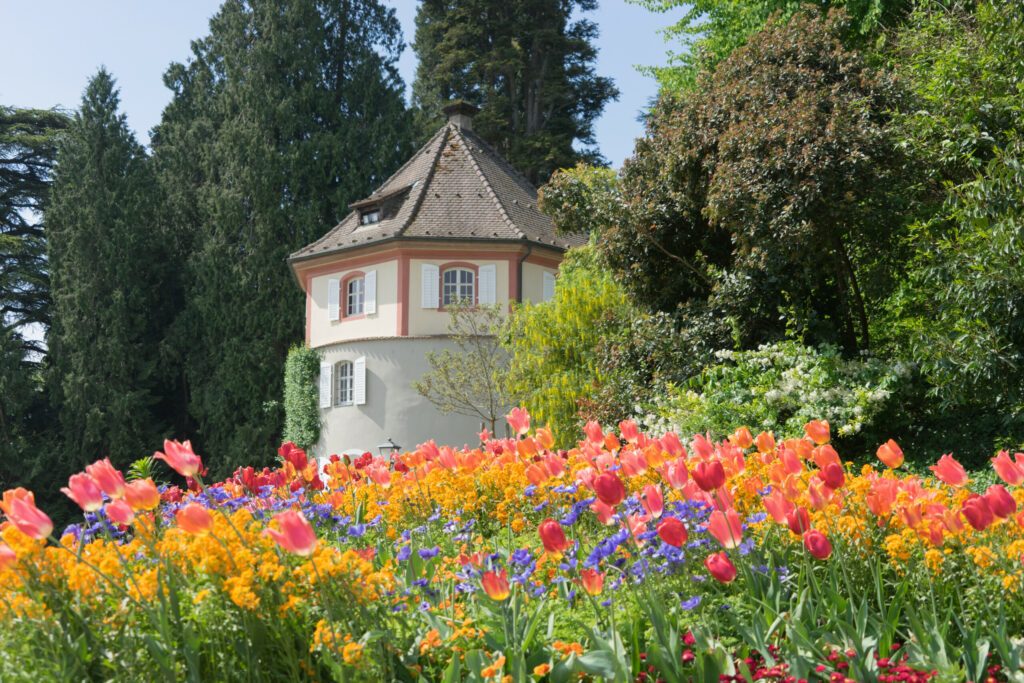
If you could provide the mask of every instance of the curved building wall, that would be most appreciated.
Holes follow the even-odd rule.
[[[429,370],[426,355],[428,351],[454,347],[447,337],[405,337],[397,338],[355,340],[326,346],[321,349],[322,362],[331,364],[365,358],[365,404],[321,408],[322,426],[321,438],[314,451],[319,458],[353,449],[368,450],[376,455],[377,445],[390,438],[406,450],[411,450],[418,444],[433,438],[438,444],[458,446],[476,444],[480,425],[480,419],[453,414],[444,415],[411,386]]]

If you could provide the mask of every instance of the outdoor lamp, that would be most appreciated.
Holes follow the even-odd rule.
[[[377,446],[379,455],[383,456],[394,455],[398,454],[401,450],[401,446],[397,444],[389,437],[385,442],[380,444]]]

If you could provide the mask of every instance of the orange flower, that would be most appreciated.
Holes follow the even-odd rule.
[[[776,444],[773,434],[770,432],[762,432],[754,439],[759,453],[764,454],[769,453],[775,450]]]
[[[830,438],[830,427],[828,421],[824,420],[813,420],[804,425],[804,431],[816,444],[821,445],[827,443]]]
[[[729,437],[731,442],[738,447],[745,450],[755,443],[753,437],[748,427],[742,427],[734,431],[735,432]]]
[[[484,573],[481,580],[482,585],[487,595],[492,599],[499,602],[507,599],[510,594],[510,589],[506,570],[504,568],[499,572],[489,571]]]
[[[33,539],[40,540],[47,538],[53,532],[53,524],[49,517],[35,505],[33,493],[21,488],[5,491],[2,506],[10,522],[20,531]]]
[[[584,569],[581,573],[581,583],[585,591],[590,595],[595,596],[600,594],[603,589],[605,574],[592,569]]]
[[[130,482],[126,485],[124,497],[126,502],[135,510],[153,510],[160,504],[160,493],[152,479],[146,479],[144,480],[137,480]]]
[[[937,464],[929,467],[936,477],[945,483],[951,486],[958,487],[965,485],[968,481],[968,477],[966,472],[962,465],[950,454],[945,454],[939,460]]]
[[[311,555],[317,544],[315,531],[300,511],[288,510],[279,514],[274,518],[280,526],[280,531],[268,529],[264,532],[273,538],[281,547],[290,552],[303,557]]]
[[[85,468],[86,473],[93,478],[103,491],[112,499],[118,499],[124,496],[125,481],[122,473],[113,467],[108,457],[102,460],[97,461]]]
[[[876,454],[880,461],[884,463],[887,467],[894,469],[898,468],[904,463],[904,455],[902,450],[894,440],[890,439],[886,443],[881,445],[877,450]]]
[[[184,477],[194,477],[200,470],[202,466],[201,458],[194,453],[190,441],[182,442],[165,440],[164,445],[164,452],[155,452],[153,458],[166,462],[173,469]]]
[[[207,533],[212,527],[213,519],[209,512],[204,506],[194,502],[186,505],[177,511],[175,518],[178,527],[189,533],[198,535]]]
[[[94,512],[102,507],[103,501],[102,490],[93,477],[84,473],[76,473],[69,478],[68,486],[60,489],[86,512]]]

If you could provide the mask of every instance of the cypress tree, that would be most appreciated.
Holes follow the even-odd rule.
[[[617,99],[618,93],[611,79],[595,74],[597,25],[584,18],[573,19],[573,15],[595,9],[597,0],[423,0],[418,9],[414,47],[419,59],[413,94],[423,126],[431,134],[439,124],[441,107],[450,99],[465,99],[482,107],[474,122],[474,129],[536,185],[545,181],[555,169],[574,166],[578,162],[603,163],[595,143],[593,126],[607,102]]]
[[[159,226],[155,180],[146,155],[119,110],[119,97],[113,77],[102,68],[88,83],[80,108],[60,144],[50,206],[46,214],[54,316],[48,337],[53,395],[59,411],[65,463],[71,470],[93,459],[108,455],[121,465],[153,451],[163,428],[157,412],[163,387],[158,351],[168,316],[161,292],[167,273],[167,261]]]
[[[215,474],[272,456],[282,427],[282,367],[290,345],[303,339],[303,297],[286,264],[287,255],[322,235],[344,215],[348,203],[368,194],[411,154],[411,131],[396,65],[403,44],[395,13],[376,0],[228,0],[211,22],[209,35],[193,44],[192,60],[171,66],[164,78],[174,95],[154,135],[154,149],[184,262],[186,307],[176,326],[176,351],[184,360],[189,409],[199,441]]]

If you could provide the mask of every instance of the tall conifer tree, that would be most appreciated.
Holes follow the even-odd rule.
[[[285,260],[291,252],[321,236],[345,214],[348,203],[368,194],[410,155],[412,137],[396,63],[403,46],[396,15],[376,0],[228,0],[210,23],[210,35],[194,43],[190,63],[172,65],[164,79],[175,95],[154,135],[154,151],[185,264],[186,309],[176,328],[178,352],[185,361],[189,408],[202,447],[215,472],[226,472],[238,464],[255,462],[272,454],[281,429],[282,367],[289,347],[303,335],[303,299]]]
[[[582,162],[601,163],[592,128],[608,102],[617,99],[618,93],[611,79],[595,74],[597,25],[586,19],[573,19],[573,15],[596,9],[597,0],[423,0],[418,11],[414,46],[419,59],[413,97],[425,129],[431,133],[439,125],[441,108],[450,99],[465,99],[482,107],[473,128],[536,185],[546,180],[554,170]]]
[[[53,321],[48,338],[54,394],[60,413],[64,456],[70,468],[107,454],[121,464],[152,451],[163,428],[156,414],[163,388],[158,352],[168,316],[162,293],[167,270],[163,238],[160,233],[155,180],[146,155],[119,110],[119,97],[113,77],[102,68],[88,83],[80,108],[60,145],[50,205],[46,215],[53,302]]]

